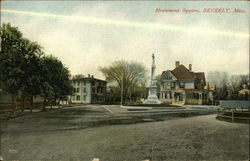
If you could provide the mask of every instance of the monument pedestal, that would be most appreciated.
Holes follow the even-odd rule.
[[[161,101],[158,99],[157,94],[157,90],[156,81],[157,83],[155,71],[156,68],[155,63],[155,58],[153,53],[152,55],[152,59],[151,74],[151,82],[149,87],[147,88],[149,88],[149,92],[148,97],[143,103],[144,104],[161,104]]]
[[[157,86],[156,85],[151,83],[151,85],[147,88],[149,88],[149,92],[148,97],[143,103],[144,104],[161,104],[161,101],[158,99],[157,94]]]

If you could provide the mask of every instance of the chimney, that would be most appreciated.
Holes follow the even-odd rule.
[[[189,71],[192,71],[192,64],[189,64]]]
[[[94,76],[94,75],[92,75],[91,77],[93,80]]]
[[[88,78],[90,78],[90,74],[88,74]]]
[[[176,61],[175,63],[175,67],[178,67],[180,65],[180,61]]]

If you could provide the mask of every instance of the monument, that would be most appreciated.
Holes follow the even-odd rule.
[[[155,57],[153,53],[152,55],[152,59],[151,74],[151,80],[149,88],[148,86],[149,91],[148,94],[148,98],[142,103],[145,104],[159,104],[162,102],[158,99],[157,94],[157,87],[156,83],[157,79],[156,81],[155,68],[156,70],[155,61]]]

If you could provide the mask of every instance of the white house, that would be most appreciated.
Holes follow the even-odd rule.
[[[71,96],[71,102],[74,103],[82,103],[86,104],[95,103],[106,103],[111,101],[112,99],[112,94],[108,92],[107,91],[107,82],[103,80],[97,79],[92,76],[88,75],[88,77],[85,77],[81,75],[79,76],[80,75],[73,77],[72,82],[74,89],[74,95]]]

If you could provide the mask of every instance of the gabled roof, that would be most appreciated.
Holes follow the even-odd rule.
[[[196,78],[199,79],[204,79],[205,77],[205,76],[204,72],[199,72],[195,73]]]
[[[163,76],[164,75],[168,73],[171,73],[169,74],[175,78],[173,79],[178,79],[174,76],[176,75],[173,75],[172,71],[169,70],[163,71],[161,75],[161,80]]]
[[[189,71],[190,73],[193,77],[195,80],[197,78],[195,72],[191,71]]]
[[[173,70],[172,69],[172,73],[177,79],[178,80],[193,80],[195,79],[193,74],[183,65],[180,65],[177,67]]]

